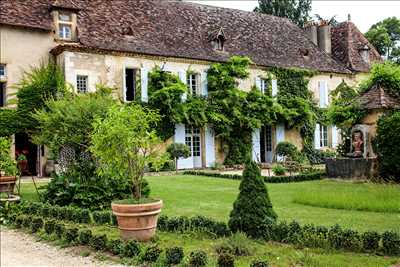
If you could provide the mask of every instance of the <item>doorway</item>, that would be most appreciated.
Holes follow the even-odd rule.
[[[24,133],[20,133],[15,135],[15,153],[16,159],[21,155],[25,156],[27,160],[27,164],[26,165],[23,169],[21,175],[29,175],[36,176],[38,173],[38,146],[29,141],[29,136]]]
[[[264,163],[272,163],[273,159],[273,151],[272,126],[270,125],[266,125],[261,128],[260,135],[260,146],[261,162]]]
[[[185,127],[185,143],[189,148],[191,153],[191,157],[193,160],[193,167],[196,168],[201,168],[202,166],[201,143],[201,132],[199,128],[195,128]]]

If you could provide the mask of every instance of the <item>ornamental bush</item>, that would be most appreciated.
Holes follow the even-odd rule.
[[[269,265],[267,260],[255,260],[251,263],[250,267],[268,267]]]
[[[400,253],[400,238],[399,234],[396,233],[391,231],[387,231],[382,234],[382,244],[383,250],[386,255],[399,255]]]
[[[113,239],[115,240],[110,240],[107,246],[108,246],[108,250],[115,255],[123,255],[124,253],[124,244],[122,240],[118,239]]]
[[[175,169],[177,173],[178,170],[178,159],[181,158],[188,158],[191,154],[190,149],[186,144],[176,143],[172,143],[167,147],[167,151],[174,160],[175,164]]]
[[[130,240],[126,242],[124,252],[124,256],[127,257],[133,257],[139,255],[141,250],[140,248],[140,244],[136,241],[132,240]]]
[[[58,238],[61,238],[63,235],[65,231],[65,227],[64,224],[60,223],[56,223],[54,230],[55,233]]]
[[[366,251],[376,251],[379,247],[379,243],[380,237],[379,233],[378,233],[374,231],[366,231],[368,232],[364,232],[361,237],[362,241],[362,246],[365,252]]]
[[[266,186],[261,176],[260,170],[256,163],[251,161],[247,163],[243,172],[243,177],[239,189],[240,191],[238,197],[234,203],[233,208],[230,214],[229,227],[233,232],[241,231],[247,234],[249,237],[258,238],[266,236],[266,229],[272,224],[276,223],[277,215],[273,210]]]
[[[184,257],[184,252],[182,247],[172,247],[166,249],[166,261],[167,265],[175,265],[180,264]]]
[[[206,252],[205,252],[201,250],[195,250],[197,251],[192,251],[189,256],[189,265],[193,267],[201,267],[206,266],[208,262],[208,258]]]
[[[89,244],[93,249],[98,250],[105,250],[107,247],[107,237],[104,233],[103,235],[93,235],[91,239]]]
[[[85,245],[89,244],[91,239],[92,239],[92,231],[89,229],[83,229],[78,232],[78,240],[80,244]]]
[[[158,245],[154,244],[156,245],[152,245],[145,248],[142,255],[141,254],[140,260],[143,262],[152,263],[157,261],[159,257],[162,252],[162,249],[159,248]]]
[[[36,218],[33,218],[31,225],[31,229],[32,233],[35,233],[39,231],[43,226],[43,219],[39,217],[34,217]]]
[[[275,152],[277,156],[285,157],[285,158],[289,157],[294,160],[299,152],[296,146],[289,142],[285,141],[283,142],[279,142],[276,147]]]
[[[92,213],[93,219],[93,221],[97,224],[101,225],[106,224],[110,224],[111,222],[111,214],[113,214],[109,211],[95,211]]]
[[[64,233],[64,238],[67,243],[72,243],[76,241],[77,241],[78,237],[78,228],[72,227],[70,228],[66,228],[65,232]]]
[[[217,266],[220,267],[234,267],[234,258],[231,254],[227,253],[221,253],[223,254],[219,254],[217,262]]]
[[[245,234],[238,232],[237,232],[223,241],[215,247],[216,252],[219,254],[224,254],[222,253],[230,254],[236,256],[246,256],[251,255],[251,247],[249,239],[247,238]]]
[[[377,135],[375,139],[375,149],[378,156],[380,176],[399,182],[400,182],[400,146],[398,145],[400,142],[400,111],[396,112],[390,113],[383,116],[378,120],[377,125]]]

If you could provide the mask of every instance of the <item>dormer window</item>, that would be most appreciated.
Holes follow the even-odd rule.
[[[74,9],[63,7],[57,6],[53,6],[52,14],[54,23],[55,33],[55,38],[62,41],[77,41],[77,15],[78,9]]]
[[[209,34],[209,41],[210,41],[212,45],[214,50],[223,51],[224,51],[224,44],[226,40],[225,34],[224,33],[223,28],[221,28]]]

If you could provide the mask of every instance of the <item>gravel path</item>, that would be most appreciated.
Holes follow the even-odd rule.
[[[23,233],[22,232],[1,227],[0,232],[0,244],[1,242],[0,252],[1,256],[0,267],[26,267],[31,266],[50,267],[71,267],[92,266],[101,267],[112,266],[116,267],[121,265],[113,265],[106,262],[101,262],[97,260],[91,255],[87,257],[83,257],[76,254],[78,253],[71,248],[61,249],[42,242],[37,242],[34,236]]]

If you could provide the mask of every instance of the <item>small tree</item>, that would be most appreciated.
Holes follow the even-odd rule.
[[[133,198],[137,200],[141,200],[141,186],[143,179],[145,168],[150,164],[157,169],[165,162],[165,158],[159,151],[158,146],[161,142],[152,127],[159,121],[159,115],[152,111],[144,109],[135,103],[134,105],[115,105],[111,107],[107,115],[104,119],[98,118],[94,123],[94,131],[92,135],[90,151],[99,159],[99,170],[100,174],[107,174],[111,177],[132,179],[133,185],[132,190]]]
[[[11,158],[10,153],[10,148],[11,144],[9,139],[4,137],[0,139],[0,176],[5,175],[15,176],[16,175],[18,171],[16,161]]]
[[[230,214],[229,225],[230,229],[235,232],[241,231],[254,238],[259,238],[265,236],[268,225],[272,224],[276,222],[277,216],[273,210],[271,202],[269,198],[267,189],[261,175],[260,169],[254,161],[252,161],[246,164],[243,174],[243,179],[239,188],[240,191],[238,197],[234,203],[233,208]]]
[[[174,159],[176,172],[178,172],[178,159],[181,158],[187,158],[191,155],[189,147],[185,144],[179,143],[174,143],[170,145],[169,145],[167,149],[167,151]]]

